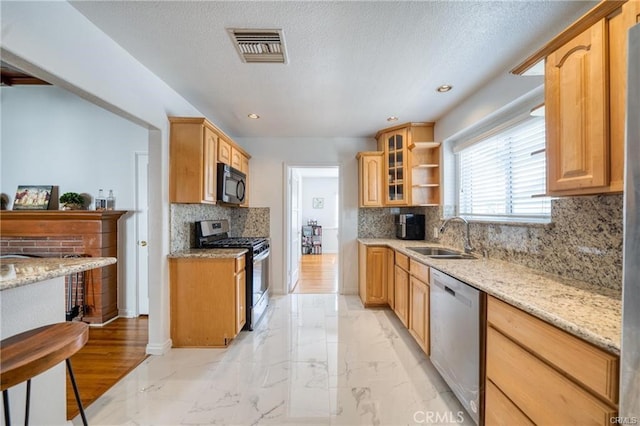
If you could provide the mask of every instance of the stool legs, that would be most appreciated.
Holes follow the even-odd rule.
[[[29,415],[30,399],[31,379],[28,379],[26,385],[26,400],[25,415],[25,419],[24,424],[27,425],[29,424]]]
[[[84,426],[88,426],[88,424],[83,407],[73,372],[71,365],[70,359],[66,359],[66,364],[75,397]],[[6,426],[11,426],[9,404],[9,399],[8,390],[3,390],[3,395],[4,417]],[[25,419],[24,424],[29,425],[29,416],[31,379],[28,379],[26,385],[26,396]]]
[[[88,424],[84,411],[82,404],[77,386],[74,375],[72,369],[70,359],[66,359],[66,363],[70,379],[72,385],[76,400],[82,420],[84,426],[87,426]]]
[[[10,417],[9,403],[9,399],[8,390],[4,390],[3,393],[3,400],[4,412],[5,424],[8,426],[12,425],[11,424]]]

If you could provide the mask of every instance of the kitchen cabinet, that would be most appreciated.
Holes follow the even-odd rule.
[[[383,137],[385,158],[383,179],[386,179],[386,184],[384,185],[385,205],[410,205],[409,193],[407,189],[410,184],[410,178],[407,169],[408,150],[407,145],[407,127],[397,128],[385,132]]]
[[[637,1],[630,1],[621,5],[614,2],[602,2],[582,19],[554,39],[550,44],[557,40],[568,40],[546,55],[545,90],[547,141],[547,191],[549,195],[559,196],[621,192],[623,188],[624,154],[624,128],[626,109],[626,35],[629,28],[639,21],[640,7]],[[593,23],[588,17],[601,17]]]
[[[395,271],[394,302],[394,311],[405,327],[409,328],[409,311],[410,307],[409,302],[409,288],[410,283],[409,278],[409,258],[401,253],[396,252],[395,257]]]
[[[240,170],[247,176],[246,183],[249,179],[249,162],[250,156],[238,146],[220,130],[207,120],[203,118],[177,117],[169,117],[170,125],[170,181],[169,185],[170,203],[194,203],[215,204],[217,200],[217,163],[222,162]],[[248,193],[245,188],[246,195],[241,207],[249,207]]]
[[[409,303],[409,323],[408,328],[410,333],[425,353],[429,356],[430,352],[429,328],[430,326],[429,311],[429,296],[430,292],[429,285],[429,267],[411,259],[409,271],[410,276]]]
[[[230,142],[224,138],[220,138],[219,142],[218,147],[217,157],[219,162],[232,166],[232,146]]]
[[[606,186],[609,182],[609,136],[607,132],[608,108],[606,22],[604,18],[547,57],[545,72],[545,112],[547,132],[547,181],[549,193]]]
[[[392,249],[388,249],[387,254],[387,303],[390,308],[394,310],[395,302],[395,251]]]
[[[415,206],[439,206],[441,194],[440,189],[440,148],[441,144],[437,142],[414,142],[410,147],[411,169],[411,204]],[[433,133],[431,130],[431,138]]]
[[[237,307],[236,312],[236,335],[240,332],[246,323],[246,258],[243,254],[235,259],[235,289],[236,295],[235,302]]]
[[[610,424],[610,418],[617,416],[619,358],[596,347],[516,308],[492,297],[487,297],[486,398],[486,425],[502,424],[500,419],[513,418],[525,419],[534,424],[586,424],[603,425]]]
[[[359,166],[359,207],[404,206],[418,205],[425,206],[440,204],[440,144],[433,142],[433,123],[408,123],[380,130],[376,135],[378,150],[374,152],[362,152],[358,154]]]
[[[195,203],[216,204],[216,150],[218,139],[217,129],[204,118],[188,118],[170,117],[170,156],[169,197],[171,203]]]
[[[240,207],[249,207],[249,156],[230,140],[220,137],[218,142],[217,161],[228,165],[242,172],[246,175],[245,184],[245,199],[240,205]]]
[[[387,305],[387,296],[388,254],[389,248],[377,246],[369,246],[359,243],[359,295],[362,302],[365,307],[378,306],[383,306]]]
[[[170,292],[171,336],[174,347],[225,347],[237,335],[245,324],[246,310],[245,254],[233,258],[169,258],[170,274]]]
[[[357,155],[359,170],[359,207],[381,207],[384,205],[383,196],[383,186],[382,182],[383,172],[383,161],[384,151],[375,151],[373,152],[361,152]]]

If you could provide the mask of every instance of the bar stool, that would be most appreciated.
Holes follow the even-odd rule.
[[[0,364],[1,388],[3,395],[4,414],[6,426],[11,426],[10,417],[8,389],[27,380],[26,394],[25,425],[28,424],[29,414],[31,378],[47,370],[63,361],[65,361],[83,423],[86,426],[87,422],[73,373],[69,358],[85,345],[89,336],[87,324],[80,322],[64,322],[44,326],[21,333],[5,339],[0,342]]]

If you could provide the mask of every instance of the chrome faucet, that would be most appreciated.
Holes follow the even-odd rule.
[[[469,222],[465,219],[459,216],[455,216],[445,220],[440,228],[439,233],[442,234],[449,222],[454,221],[464,222],[465,226],[464,249],[465,253],[471,253],[474,249],[472,246],[470,241]]]

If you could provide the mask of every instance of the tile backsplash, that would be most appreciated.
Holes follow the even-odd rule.
[[[557,275],[589,282],[603,287],[621,291],[622,281],[623,197],[619,194],[552,199],[551,224],[512,224],[472,222],[470,226],[471,242],[479,255],[485,250],[489,257],[515,263]],[[374,209],[360,209],[358,236],[362,238],[394,238],[393,216],[388,208]],[[426,207],[421,209],[401,209],[402,213],[424,213],[426,217],[426,239],[463,250],[464,225],[455,221],[449,224],[438,240],[432,238],[433,228],[441,225],[439,207]]]
[[[202,204],[171,204],[171,214],[170,247],[171,253],[191,248],[195,246],[194,223],[199,220],[213,220],[228,219],[230,224],[230,237],[269,237],[270,227],[270,208],[241,208]]]

